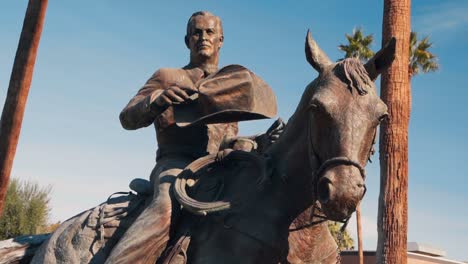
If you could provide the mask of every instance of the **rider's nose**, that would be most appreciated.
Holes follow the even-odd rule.
[[[207,32],[203,31],[201,33],[201,38],[202,40],[206,40],[207,38]]]

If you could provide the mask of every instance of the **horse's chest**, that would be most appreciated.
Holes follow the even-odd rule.
[[[220,263],[231,264],[246,263],[244,264],[265,263],[278,263],[278,251],[272,250],[269,246],[264,244],[263,242],[252,237],[248,234],[242,233],[232,228],[219,227],[207,224],[208,225],[201,225],[199,229],[195,231],[192,237],[188,252],[188,263],[193,264],[216,264]]]

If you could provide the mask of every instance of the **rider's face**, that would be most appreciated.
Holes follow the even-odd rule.
[[[196,16],[192,21],[189,35],[187,37],[188,44],[187,42],[188,47],[193,55],[201,57],[210,58],[218,55],[219,50],[223,43],[223,37],[220,29],[215,17],[209,16]]]

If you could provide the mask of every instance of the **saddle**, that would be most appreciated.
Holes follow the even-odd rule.
[[[35,253],[31,261],[32,264],[47,263],[104,263],[110,252],[115,245],[128,228],[143,210],[147,201],[151,196],[147,193],[140,193],[136,194],[128,192],[119,192],[110,196],[107,201],[95,207],[81,213],[65,221],[41,246]]]
[[[255,174],[262,180],[265,159],[260,154],[239,150],[227,149],[214,154],[208,155],[198,159],[187,166],[179,175],[173,187],[175,197],[185,210],[178,225],[176,235],[173,236],[172,242],[158,262],[158,264],[185,264],[187,260],[187,251],[191,241],[191,236],[201,222],[205,219],[203,216],[209,213],[217,213],[216,221],[223,225],[227,224],[226,220],[228,212],[232,211],[233,207],[240,205],[240,200],[232,197],[231,185],[230,181],[233,177],[237,177],[240,172],[235,170],[253,169],[260,172]],[[258,179],[250,178],[249,184],[259,184]],[[231,206],[231,201],[236,204]],[[225,175],[229,171],[231,175]]]

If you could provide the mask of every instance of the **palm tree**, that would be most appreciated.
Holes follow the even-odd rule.
[[[381,97],[388,107],[389,118],[382,123],[380,130],[379,156],[380,160],[380,174],[381,178],[378,214],[378,224],[377,263],[407,263],[407,234],[408,212],[408,131],[411,101],[410,94],[409,62],[410,58],[410,39],[411,25],[410,21],[411,0],[384,0],[382,36],[382,44],[386,43],[393,37],[397,39],[395,59],[391,67],[381,75]]]
[[[345,34],[348,41],[348,45],[342,44],[338,46],[339,50],[345,52],[345,58],[349,58],[353,57],[361,59],[363,62],[369,60],[375,53],[370,49],[370,45],[371,45],[374,39],[372,34],[365,36],[363,32],[362,28],[358,27],[353,29],[352,35]]]
[[[406,104],[393,114],[394,117],[398,115],[406,117],[409,122],[409,116],[411,108],[411,79],[415,74],[437,71],[439,67],[436,56],[428,50],[433,46],[427,36],[418,41],[416,32],[411,32],[409,39],[408,77],[406,87],[402,85],[399,87],[387,79],[392,77],[387,76],[386,83],[387,87],[384,93],[384,86],[382,83],[382,95],[386,97],[387,104],[391,104],[391,100],[398,100],[396,96],[396,89],[406,89],[405,94],[402,98]],[[369,48],[373,41],[372,35],[364,36],[361,28],[356,28],[351,35],[345,34],[348,41],[348,45],[339,44],[339,49],[345,53],[345,58],[354,57],[358,58],[365,63],[375,53]],[[380,240],[391,238],[380,234],[385,227],[381,218],[383,215],[382,208],[379,208],[379,248],[386,252],[380,252],[380,263],[385,263],[384,259],[389,263],[402,263],[398,261],[394,262],[388,260],[397,258],[395,250],[389,251],[389,246],[384,250]],[[387,184],[395,179],[388,179],[388,177],[396,177],[396,171],[391,167],[398,163],[391,163],[391,155],[387,160],[382,159],[382,155],[389,152],[381,151],[381,165],[383,167],[383,162],[387,162],[385,172],[382,168],[381,174],[388,173],[386,177],[382,177],[382,181],[387,178]],[[363,262],[361,233],[360,208],[358,207],[356,211],[358,238],[358,246],[360,259],[360,263]],[[400,157],[406,157],[406,159],[402,159],[407,169],[407,136],[403,136],[402,141],[391,141],[396,145],[405,146],[406,150],[393,156],[396,161]],[[407,193],[406,189],[401,189],[400,194],[404,192],[404,196],[401,201],[406,204],[400,204],[398,210],[403,210],[407,212],[406,201]],[[406,248],[406,233],[400,235],[405,236],[405,239],[400,239],[400,246]],[[401,188],[407,186],[407,173],[402,174],[406,182],[402,182]],[[395,121],[392,125],[395,127],[398,125],[402,127],[406,126],[407,132],[407,123],[402,122],[400,125]],[[388,226],[393,219],[386,216],[386,222]],[[406,231],[406,219],[402,219],[401,225],[404,225]],[[385,199],[395,199],[392,197],[388,193]],[[386,188],[400,188],[395,185]],[[387,230],[387,234],[397,231]],[[387,131],[395,128],[388,126]],[[381,193],[380,200],[386,195]],[[394,28],[391,35],[396,35]],[[389,6],[389,1],[386,1],[386,5]],[[393,194],[399,191],[394,189]],[[392,208],[386,208],[387,212]],[[388,145],[386,149],[391,149]],[[387,31],[389,31],[388,26],[387,24]],[[389,144],[388,140],[385,144]],[[393,214],[390,211],[389,215]],[[397,244],[393,241],[391,243]],[[393,17],[395,23],[397,23]]]
[[[29,0],[29,1],[14,63],[4,107],[0,121],[0,216],[3,209],[11,171],[19,136],[26,103],[32,78],[36,56],[44,21],[48,0]]]

